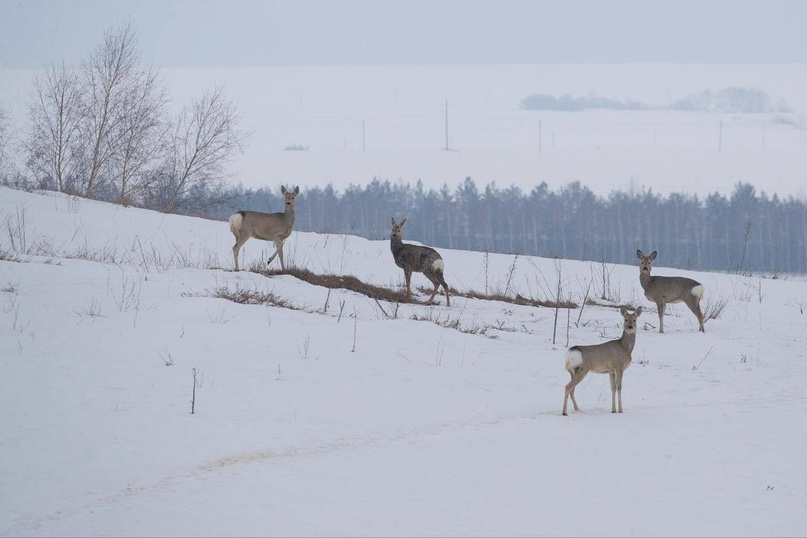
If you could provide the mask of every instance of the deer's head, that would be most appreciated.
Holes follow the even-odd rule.
[[[400,223],[396,223],[394,217],[391,217],[391,226],[392,226],[390,234],[390,239],[396,239],[403,240],[403,229],[406,222],[406,217]]]
[[[281,186],[281,191],[284,196],[285,200],[284,201],[286,209],[296,209],[296,198],[300,191],[299,186],[295,187],[294,191],[287,190],[285,186]]]
[[[620,312],[623,317],[624,325],[624,331],[628,334],[632,334],[636,333],[637,329],[637,318],[641,315],[642,311],[642,307],[640,306],[632,313],[624,307],[620,307]]]
[[[637,250],[637,257],[640,261],[640,272],[649,274],[651,270],[653,261],[656,259],[657,253],[658,252],[654,251],[648,256],[644,256],[641,250]]]

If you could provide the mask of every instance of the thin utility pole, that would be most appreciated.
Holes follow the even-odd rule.
[[[448,100],[446,97],[445,102],[445,148],[444,148],[447,152],[449,149],[449,145],[448,122]]]
[[[539,156],[542,152],[542,120],[539,119],[538,126],[538,150]]]

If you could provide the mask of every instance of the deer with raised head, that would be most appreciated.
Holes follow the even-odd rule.
[[[403,243],[403,229],[406,222],[406,217],[398,224],[392,216],[391,219],[390,246],[396,265],[404,270],[407,296],[407,300],[411,300],[411,290],[410,285],[412,272],[421,272],[434,284],[434,289],[427,303],[432,303],[441,284],[446,294],[447,306],[450,306],[449,288],[443,276],[444,262],[439,253],[431,247]]]
[[[292,192],[282,186],[281,191],[284,196],[285,212],[267,213],[252,211],[238,211],[229,218],[230,228],[236,239],[233,251],[235,266],[235,271],[239,271],[238,255],[241,248],[248,239],[253,238],[274,242],[276,250],[268,260],[267,265],[271,264],[275,257],[279,255],[281,269],[285,271],[283,248],[284,241],[289,237],[292,231],[295,219],[296,203],[296,198],[299,193],[299,185]]]
[[[647,299],[653,302],[657,305],[659,320],[659,332],[664,333],[663,317],[666,309],[666,304],[671,303],[683,302],[691,310],[698,320],[700,332],[705,332],[704,325],[704,316],[700,307],[700,302],[704,294],[704,286],[691,278],[680,277],[651,276],[652,263],[656,258],[658,252],[654,251],[648,256],[644,256],[641,250],[637,250],[637,257],[640,261],[640,283]]]
[[[623,317],[624,324],[622,338],[594,345],[573,346],[567,351],[565,359],[565,367],[571,376],[571,380],[565,387],[565,392],[562,415],[567,415],[567,404],[570,396],[575,410],[580,411],[574,395],[576,386],[584,379],[589,372],[609,374],[612,394],[612,413],[617,413],[616,399],[618,395],[618,412],[623,413],[622,400],[621,396],[623,373],[631,365],[632,353],[635,343],[637,327],[637,318],[641,315],[642,309],[640,305],[632,314],[624,307],[620,307],[620,312]]]

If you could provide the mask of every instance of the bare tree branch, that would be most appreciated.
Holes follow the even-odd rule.
[[[189,204],[194,205],[201,200],[192,201],[194,194],[215,190],[225,178],[225,168],[235,154],[242,151],[249,135],[238,128],[238,119],[235,103],[225,95],[223,86],[220,84],[208,90],[196,101],[182,111],[176,123],[172,142],[166,159],[164,183],[161,187],[163,198],[162,209],[169,212],[175,212],[181,208],[187,209]]]
[[[76,193],[77,187],[76,182],[78,175],[77,156],[74,151],[80,136],[80,126],[84,112],[81,97],[81,87],[77,71],[62,64],[58,66],[52,66],[45,74],[37,76],[34,82],[33,99],[29,106],[29,117],[31,124],[31,133],[27,143],[28,158],[27,165],[42,186],[53,188],[61,192]]]

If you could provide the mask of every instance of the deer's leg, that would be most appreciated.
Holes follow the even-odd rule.
[[[436,276],[438,276],[440,284],[442,285],[446,295],[447,302],[447,306],[450,306],[449,289],[447,284],[442,273]]]
[[[623,371],[619,369],[616,373],[616,387],[618,398],[618,412],[623,414],[622,400],[621,398]]]
[[[617,413],[616,404],[616,393],[617,389],[616,372],[610,372],[609,375],[612,394],[612,413]]]
[[[574,374],[571,374],[571,381],[566,385],[562,415],[567,415],[567,404],[570,396],[573,404],[573,406],[575,411],[580,411],[574,395],[575,388],[586,376],[587,372],[581,370]]]
[[[279,256],[281,267],[281,269],[284,273],[286,271],[284,259],[284,254],[283,249],[284,245],[284,241],[280,240],[277,244],[276,242],[277,248],[277,252]]]
[[[685,302],[686,304],[696,317],[698,319],[700,332],[705,332],[704,323],[704,316],[700,308],[700,300],[693,297],[693,300]]]
[[[405,282],[406,286],[407,300],[411,300],[411,290],[410,286],[411,278],[412,271],[408,269],[404,269],[405,275]]]
[[[233,252],[235,267],[235,271],[238,272],[239,268],[238,258],[240,250],[242,246],[246,241],[250,237],[245,237],[236,235],[236,242],[232,250]]]
[[[440,283],[436,276],[436,275],[430,273],[426,274],[424,273],[434,286],[434,289],[427,303],[428,304],[432,304],[433,300],[436,295],[440,285]]]
[[[275,251],[267,261],[267,265],[270,265],[272,261],[273,261],[280,251],[282,247],[283,242],[281,241],[275,241],[274,243],[275,247]],[[282,268],[282,263],[281,266]]]
[[[664,332],[663,327],[663,318],[666,306],[666,304],[662,301],[656,301],[659,319],[659,332],[662,333]]]

